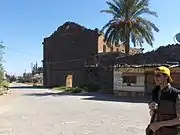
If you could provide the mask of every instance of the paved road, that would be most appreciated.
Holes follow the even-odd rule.
[[[22,90],[14,89],[11,95],[4,97],[0,97],[0,135],[133,135],[144,135],[144,129],[148,121],[148,109],[146,103],[139,103],[123,102],[119,99],[106,96],[98,94],[75,96],[71,95],[55,94],[51,94],[49,90],[26,89]]]

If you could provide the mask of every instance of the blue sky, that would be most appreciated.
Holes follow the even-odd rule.
[[[31,67],[31,63],[37,61],[40,66],[43,64],[41,62],[43,53],[42,50],[42,44],[43,38],[49,36],[53,32],[61,25],[67,21],[73,21],[78,23],[88,28],[100,28],[111,18],[108,15],[100,13],[100,10],[108,8],[104,0],[25,0],[1,0],[0,17],[1,15],[0,28],[0,41],[3,41],[4,45],[6,46],[4,58],[4,67],[8,73],[19,75],[25,71],[30,71]],[[165,0],[151,0],[150,8],[157,12],[159,16],[158,18],[149,18],[159,27],[160,31],[159,33],[155,33],[155,37],[154,48],[149,47],[146,43],[145,45],[144,43],[145,51],[155,49],[160,46],[169,44],[174,43],[173,38],[176,33],[180,32],[180,16],[179,12],[180,0],[173,0],[172,2]]]

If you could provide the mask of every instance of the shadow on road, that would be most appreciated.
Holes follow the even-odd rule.
[[[79,94],[65,93],[61,92],[57,93],[49,92],[45,92],[43,93],[33,93],[23,94],[26,96],[34,96],[38,97],[49,96],[82,96],[81,100],[86,100],[101,101],[117,102],[123,102],[138,103],[147,103],[148,101],[148,99],[144,97],[145,98],[125,97],[118,97],[111,94],[101,93],[83,93]]]
[[[138,103],[148,103],[148,99],[146,98],[142,98],[128,97],[118,97],[111,95],[106,96],[108,95],[101,95],[99,96],[94,96],[86,98],[81,98],[84,100],[90,100],[99,101],[103,101],[118,102],[123,102]]]
[[[44,87],[40,86],[15,86],[11,87],[8,88],[12,89],[46,89]]]

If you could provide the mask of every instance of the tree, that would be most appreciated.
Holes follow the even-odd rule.
[[[112,15],[112,19],[102,28],[102,31],[105,31],[104,40],[107,45],[111,46],[115,45],[116,46],[120,44],[118,43],[121,43],[125,45],[125,54],[129,56],[130,42],[132,42],[135,48],[137,46],[142,46],[142,44],[146,41],[149,45],[153,46],[154,37],[153,34],[153,30],[157,32],[159,31],[155,24],[143,17],[143,15],[151,15],[157,17],[157,13],[149,9],[149,0],[112,0],[112,2],[107,1],[106,3],[110,7],[106,10],[102,10],[101,12],[110,14]]]
[[[2,65],[3,56],[5,47],[2,43],[1,41],[0,44],[0,62]]]
[[[39,67],[36,61],[36,64],[32,64],[32,75],[39,74],[43,72],[43,67]]]
[[[36,74],[38,69],[38,65],[36,61],[36,64],[33,65],[32,70],[32,75],[35,75]]]
[[[10,75],[9,81],[11,82],[15,82],[16,80],[16,78],[13,74],[11,77]]]
[[[3,80],[4,76],[4,70],[2,64],[0,62],[0,84]]]
[[[3,80],[4,76],[4,70],[2,62],[3,62],[3,58],[4,50],[5,46],[1,44],[3,43],[1,41],[0,44],[0,84]]]

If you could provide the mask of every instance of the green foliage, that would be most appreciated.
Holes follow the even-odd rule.
[[[75,88],[70,88],[66,90],[66,92],[73,93],[78,93],[85,92],[85,90],[81,88],[77,87],[73,87]]]
[[[3,80],[4,74],[4,70],[0,67],[0,84]]]
[[[57,87],[53,88],[53,90],[64,91],[67,89],[66,86],[59,86],[61,87]]]
[[[0,43],[0,44],[0,63],[2,64],[3,57],[5,46],[1,44],[3,43]],[[2,65],[1,64],[1,66],[2,66]]]
[[[5,48],[1,43],[0,46],[0,86],[3,81],[4,75],[4,71],[2,63],[3,59],[4,49]]]
[[[43,72],[43,67],[38,67],[37,61],[36,64],[32,65],[32,75],[39,74]]]
[[[153,34],[153,30],[157,32],[160,30],[151,22],[144,17],[143,16],[147,15],[151,15],[157,17],[157,13],[149,9],[149,0],[112,0],[112,2],[106,1],[108,2],[106,2],[109,8],[105,10],[100,11],[111,15],[112,15],[112,19],[102,28],[102,31],[105,31],[104,39],[107,44],[107,45],[111,46],[115,45],[119,45],[120,42],[124,44],[125,46],[125,50],[127,56],[129,54],[130,42],[132,42],[135,47],[138,46],[142,46],[143,43],[146,42],[150,45],[153,46],[154,37]]]
[[[16,77],[13,75],[7,75],[6,73],[6,79],[11,83],[16,81]]]
[[[0,85],[6,88],[10,87],[9,86],[9,82],[5,80],[1,82]]]
[[[22,78],[24,77],[18,77],[17,80],[18,83],[25,83],[24,79]]]
[[[52,88],[54,89],[52,90],[59,91],[70,93],[79,93],[87,91],[86,90],[82,88],[76,87],[68,88],[64,86],[60,86],[61,87]]]
[[[0,83],[0,95],[3,95],[8,93],[9,87],[9,82],[5,80],[1,82]]]
[[[87,84],[80,87],[81,89],[82,87],[85,91],[90,92],[96,92],[100,89],[99,88],[97,84],[89,83],[91,84]]]
[[[77,87],[67,88],[66,86],[62,86],[53,88],[54,91],[58,91],[70,93],[75,93],[90,92],[97,92],[99,89],[98,85],[94,84],[85,84],[87,85],[83,85],[79,87]]]
[[[9,86],[9,82],[6,80],[4,80],[5,75],[4,77],[5,70],[4,72],[4,70],[2,62],[3,64],[3,57],[5,46],[0,43],[0,95],[7,94],[7,92],[9,88],[8,88]]]

